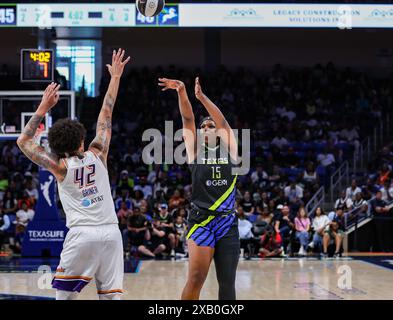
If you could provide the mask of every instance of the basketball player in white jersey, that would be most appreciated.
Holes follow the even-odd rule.
[[[60,198],[66,215],[67,226],[69,230],[66,237],[61,255],[61,259],[52,283],[53,288],[57,289],[55,299],[62,300],[76,299],[78,294],[93,278],[96,282],[97,292],[101,300],[119,300],[122,292],[124,268],[122,239],[111,193],[106,163],[111,138],[112,114],[120,83],[120,78],[126,64],[130,61],[130,56],[124,61],[124,50],[119,49],[118,52],[113,51],[112,64],[107,65],[111,78],[98,119],[95,138],[86,152],[84,148],[85,129],[82,124],[75,120],[67,119],[60,119],[49,129],[48,138],[51,154],[34,141],[34,137],[41,122],[49,110],[57,104],[59,97],[59,85],[52,83],[46,89],[39,107],[24,129],[17,142],[23,153],[32,161],[50,171],[57,179]]]

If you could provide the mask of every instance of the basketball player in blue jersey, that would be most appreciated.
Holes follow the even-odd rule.
[[[124,50],[119,50],[113,53],[111,65],[107,65],[111,78],[97,122],[96,136],[86,152],[84,148],[85,129],[82,124],[75,120],[67,119],[62,119],[58,121],[49,129],[48,138],[51,154],[34,141],[34,137],[40,124],[47,113],[57,104],[59,97],[59,86],[54,83],[50,84],[45,91],[41,102],[35,113],[26,126],[16,142],[24,154],[33,162],[51,172],[55,177],[58,183],[60,199],[66,215],[66,224],[69,229],[64,243],[60,261],[52,285],[56,289],[56,300],[67,300],[76,299],[78,293],[94,278],[100,300],[118,300],[122,292],[124,269],[122,239],[111,193],[107,168],[107,159],[111,137],[112,115],[123,71],[130,58],[124,59]]]
[[[240,247],[237,218],[235,214],[235,188],[237,177],[233,172],[234,164],[237,159],[238,148],[236,139],[232,129],[219,109],[202,91],[198,77],[195,82],[195,94],[197,98],[203,105],[209,114],[200,125],[202,139],[198,139],[193,111],[183,82],[164,78],[159,78],[159,85],[163,87],[163,91],[170,89],[176,90],[178,94],[179,106],[183,124],[183,135],[185,142],[187,158],[192,174],[192,210],[190,215],[187,236],[189,255],[189,266],[188,279],[182,294],[182,300],[197,300],[208,273],[211,262],[214,259],[219,287],[219,300],[232,300],[236,299],[235,283],[236,273],[239,257]],[[220,150],[222,145],[225,150]]]

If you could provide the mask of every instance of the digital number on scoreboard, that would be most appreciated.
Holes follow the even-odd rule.
[[[50,82],[54,80],[54,55],[53,50],[26,49],[22,49],[21,54],[21,82]]]
[[[16,4],[14,5],[4,5],[0,4],[0,27],[3,26],[16,26],[17,24],[17,8]]]

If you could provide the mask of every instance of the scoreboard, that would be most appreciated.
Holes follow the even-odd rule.
[[[21,49],[21,82],[50,82],[54,81],[54,55],[53,50],[25,49]]]
[[[269,3],[203,3],[172,3],[168,0],[164,9],[158,16],[151,18],[142,16],[138,11],[135,5],[135,1],[128,1],[124,3],[101,3],[101,1],[92,1],[88,4],[84,3],[36,3],[0,4],[0,27],[37,27],[43,29],[48,29],[58,27],[230,27],[287,28],[337,28],[341,29],[362,28],[393,28],[393,5],[378,3],[365,4],[343,3],[325,3],[321,4],[307,3]]]
[[[17,6],[12,4],[8,5],[0,4],[0,26],[16,26],[17,24]]]

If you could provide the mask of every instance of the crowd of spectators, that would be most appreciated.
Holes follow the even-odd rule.
[[[262,72],[241,68],[230,70],[222,67],[215,71],[206,73],[199,69],[187,70],[175,68],[132,69],[123,79],[114,113],[112,142],[108,162],[109,179],[126,251],[149,257],[186,252],[185,233],[192,189],[189,171],[187,165],[167,164],[145,165],[142,160],[142,151],[147,142],[141,142],[142,133],[149,128],[156,128],[164,132],[164,121],[173,121],[175,130],[182,127],[176,96],[173,92],[162,93],[157,86],[157,77],[179,78],[186,83],[197,120],[207,114],[192,96],[194,76],[201,76],[201,82],[205,92],[221,109],[233,128],[251,128],[251,167],[249,173],[238,178],[236,199],[238,210],[243,212],[246,220],[256,229],[262,220],[272,226],[264,236],[262,247],[275,247],[274,253],[291,251],[279,244],[293,233],[301,244],[299,253],[303,254],[309,247],[306,243],[306,233],[310,233],[314,222],[307,221],[307,213],[301,210],[295,222],[295,217],[319,188],[327,184],[330,175],[339,164],[356,154],[360,141],[371,131],[370,122],[379,120],[387,108],[391,106],[391,79],[372,79],[364,73],[346,68],[339,68],[330,63],[309,68],[293,69],[277,65],[269,72]],[[32,218],[33,214],[20,212],[18,218],[16,213],[26,207],[32,211],[37,200],[37,168],[21,155],[13,141],[0,143],[0,185],[1,215],[14,216],[18,226]],[[100,96],[95,98],[85,98],[84,103],[93,107],[81,109],[81,120],[89,130],[87,140],[92,140],[95,130],[95,122],[109,79],[103,77],[100,87]],[[12,244],[18,250],[17,243],[21,240],[13,235]],[[328,233],[332,238],[336,238],[337,232]],[[289,212],[278,210],[282,206]]]
[[[391,252],[393,249],[393,212],[392,208],[393,198],[393,144],[389,143],[381,148],[380,150],[369,163],[365,174],[361,178],[352,180],[351,185],[341,192],[340,196],[336,201],[334,205],[334,210],[342,209],[344,213],[346,226],[352,225],[356,219],[371,217],[374,223],[374,233],[373,242],[375,250],[383,252]]]

